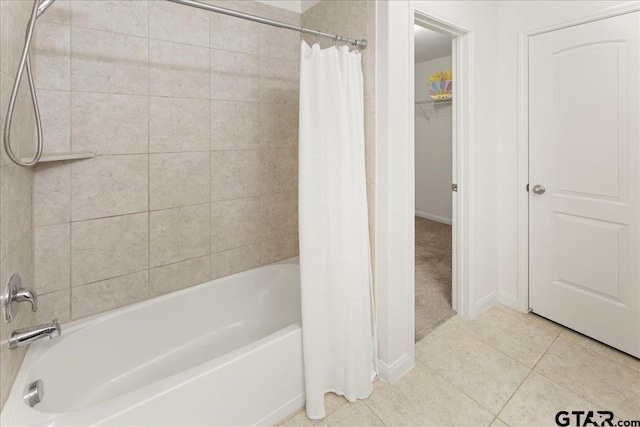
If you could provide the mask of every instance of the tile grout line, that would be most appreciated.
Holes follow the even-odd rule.
[[[462,332],[489,346],[490,347],[495,350],[515,361],[519,364],[523,366],[528,369],[533,370],[533,368],[531,368],[511,355],[508,354],[502,350],[489,343],[465,330],[462,330]],[[538,360],[539,361],[546,352],[557,338],[557,334],[551,343],[547,348],[543,354]],[[520,319],[517,320],[520,322]],[[467,323],[474,322],[472,321]]]
[[[557,385],[563,389],[596,406],[601,407],[603,406],[592,401],[589,397],[584,395],[580,391],[575,391],[567,387],[563,384],[559,382],[555,379],[549,377],[543,373],[538,371],[534,371],[539,375],[552,382]],[[593,350],[587,348],[579,344],[575,344],[582,348],[582,351],[590,352],[596,355],[601,356],[609,361],[609,362],[617,364],[619,366],[632,370],[624,365],[604,355],[600,354]],[[554,342],[560,338],[560,336],[564,330],[568,330],[569,329],[563,326],[561,327],[564,329],[559,332]]]
[[[69,190],[68,198],[69,202],[69,249],[69,309],[69,320],[73,320],[73,294],[73,233],[72,210],[72,164],[70,164],[68,168]],[[73,103],[73,98],[71,90],[72,80],[72,73],[73,69],[72,64],[72,47],[73,49],[71,33],[72,23],[71,3],[67,3],[68,18],[69,44],[69,58],[68,62],[69,82],[69,89],[67,94],[69,101],[69,148],[72,153],[73,151],[73,123],[72,119]]]
[[[524,383],[534,371],[531,369],[526,376],[520,383],[518,386],[511,395],[505,402],[497,413],[495,417],[499,419],[500,414],[501,414],[506,407],[515,395],[521,388]],[[504,422],[502,419],[499,420]]]
[[[465,330],[461,328],[460,332],[485,344],[522,365],[526,367],[529,371],[525,377],[507,400],[502,406],[500,410],[494,415],[491,410],[487,408],[479,402],[478,402],[471,396],[451,382],[441,374],[427,365],[425,366],[431,370],[436,374],[444,379],[448,383],[471,399],[497,418],[504,422],[499,416],[514,396],[520,389],[524,383],[534,370],[534,369],[547,352],[559,337],[561,332],[557,332],[553,340],[547,347],[534,366],[531,369],[514,358],[481,339],[469,333]],[[419,361],[417,363],[421,366],[425,364]]]
[[[497,348],[481,339],[470,333],[465,330],[461,330],[461,332],[477,340],[486,345],[499,352],[503,355],[506,356],[527,369],[532,370],[532,368],[530,368],[522,362],[518,360],[514,357]],[[472,322],[467,322],[470,323]]]
[[[588,402],[599,408],[603,408],[604,407],[600,404],[594,402],[589,398],[588,397],[581,394],[580,393],[568,388],[564,385],[556,380],[552,378],[550,378],[546,375],[540,372],[536,371],[536,375],[537,374],[550,381],[560,387],[564,390],[578,397],[579,398]]]
[[[588,336],[564,326],[560,325],[563,329],[563,331],[569,331],[580,336],[580,337],[585,339],[595,341],[599,345],[604,346],[601,348],[604,348],[618,352],[637,361],[640,361],[640,358],[631,355],[606,344]],[[640,372],[640,370],[632,368],[625,363],[619,361],[610,355],[600,351],[596,348],[592,348],[582,344],[579,341],[574,343],[586,350],[603,357],[610,361],[623,366],[632,370]]]
[[[551,348],[553,345],[559,338],[562,331],[559,331],[556,335],[551,343],[545,350],[543,353],[531,369],[533,372],[540,362]]]
[[[147,114],[147,198],[147,277],[147,298],[151,298],[151,163],[151,91],[151,59],[150,55],[151,47],[151,38],[150,29],[151,13],[148,1],[147,4]]]
[[[37,226],[37,228],[42,228],[66,224],[70,222],[73,223],[77,223],[122,217],[126,216],[143,214],[148,211],[152,212],[157,212],[202,206],[209,204],[229,202],[252,199],[258,199],[262,196],[256,195],[249,196],[246,196],[226,199],[214,200],[210,202],[202,202],[191,204],[166,207],[155,209],[150,209],[102,216],[78,219],[69,221],[59,222]],[[297,190],[288,190],[265,194],[265,196],[288,195],[293,193],[297,193]],[[291,233],[281,236],[282,237],[299,233]]]
[[[237,50],[224,49],[217,47],[211,47],[210,41],[208,40],[207,44],[200,44],[188,43],[180,41],[159,38],[151,36],[149,30],[147,35],[140,35],[121,32],[113,31],[107,29],[95,28],[87,26],[68,24],[63,24],[51,21],[42,21],[59,26],[67,26],[86,31],[90,31],[125,37],[128,37],[140,39],[146,39],[150,41],[154,41],[196,48],[209,49],[228,53],[239,54],[249,56],[263,56],[275,59],[286,59],[288,58],[280,58],[267,55],[263,55],[260,53],[254,53]],[[292,59],[288,59],[291,63],[295,61]],[[150,20],[150,11],[148,10],[148,15]]]
[[[367,398],[362,400],[366,407],[367,406],[378,418],[386,427],[386,425],[384,422],[372,406],[368,402],[375,391],[373,390],[373,386],[371,395]],[[341,407],[345,405],[351,403],[347,401],[345,404],[341,405]],[[336,411],[341,408],[339,408],[334,411],[335,413]],[[403,396],[404,398],[404,393]]]
[[[473,397],[459,387],[454,384],[445,377],[439,372],[428,365],[420,361],[417,361],[416,364],[420,364],[421,366],[425,366],[436,374],[444,379],[448,383],[454,387],[472,400],[486,410],[491,414],[497,417],[507,403],[505,403],[494,415],[491,409],[487,408]],[[481,343],[486,345],[497,351],[503,355],[508,357],[524,367],[530,371],[527,374],[506,402],[508,402],[515,393],[533,370],[533,369],[528,367],[511,356],[494,347],[473,335],[462,329],[457,329],[462,333],[473,339],[477,340]]]
[[[219,103],[236,103],[257,104],[261,102],[268,105],[276,105],[280,106],[287,105],[293,107],[297,106],[298,102],[284,101],[261,101],[253,99],[230,99],[206,97],[180,96],[176,95],[148,94],[143,93],[123,92],[111,91],[91,90],[73,89],[75,88],[63,89],[55,88],[44,86],[38,86],[35,88],[39,91],[58,92],[70,92],[80,94],[92,94],[109,96],[134,97],[140,97],[140,98],[148,96],[152,98],[163,98],[198,101],[199,100],[205,101],[206,100]],[[6,77],[11,78],[11,77],[5,75]]]
[[[493,413],[490,409],[485,407],[482,403],[478,402],[475,398],[471,396],[466,392],[458,386],[454,384],[440,373],[433,369],[429,367],[436,375],[440,377],[450,385],[463,394],[478,405],[483,409],[493,416],[497,418],[497,414],[493,414]]]
[[[359,401],[363,403],[380,422],[383,426],[387,427],[391,427],[383,421],[379,415],[367,402],[368,398],[364,399],[359,399],[355,402],[346,401],[332,412],[326,415],[324,419],[320,420],[314,420],[314,425],[323,422],[337,413],[342,409],[346,407],[351,404],[355,404]]]
[[[262,229],[263,220],[262,216],[263,210],[263,195],[262,183],[263,161],[262,147],[263,123],[262,113],[263,109],[261,80],[262,66],[262,50],[261,48],[263,40],[261,28],[258,28],[258,132],[256,144],[258,148],[258,200],[259,220],[258,231],[261,236],[263,235],[263,227]],[[263,253],[262,246],[258,250],[258,263],[260,266],[264,265]]]
[[[538,360],[536,362],[527,375],[518,386],[516,389],[498,412],[499,413],[495,416],[499,418],[499,416],[522,386],[531,375],[534,371],[535,368],[558,338],[560,333],[557,333],[553,340],[545,350]],[[504,422],[502,419],[499,420]]]
[[[101,279],[79,284],[73,287],[78,288],[79,288],[91,285],[94,285],[101,282],[104,282],[117,279],[120,279],[127,276],[131,276],[137,274],[142,273],[149,270],[145,268],[141,268],[141,269],[121,274],[111,277]]]
[[[212,105],[213,101],[211,100],[213,88],[212,85],[212,60],[211,47],[212,27],[213,23],[210,18],[209,13],[207,17],[208,37],[207,41],[209,50],[208,53],[209,66],[208,73],[208,92],[209,96],[208,107],[208,146],[209,150],[208,154],[209,176],[209,223],[209,243],[208,247],[209,251],[209,279],[212,280],[214,275],[213,256],[213,220],[213,210],[212,206],[213,202],[213,157],[212,153],[213,143],[213,134]]]

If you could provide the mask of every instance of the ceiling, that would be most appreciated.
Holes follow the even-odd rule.
[[[451,56],[451,36],[442,34],[432,30],[427,29],[418,25],[414,25],[415,49],[415,63],[422,62],[442,57]]]

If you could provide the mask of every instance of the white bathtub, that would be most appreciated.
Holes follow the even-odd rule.
[[[224,425],[229,426],[274,425],[304,405],[304,391],[300,321],[299,267],[296,258],[234,275],[93,317],[63,325],[62,337],[31,344],[0,419],[1,426],[29,425],[65,426],[69,425],[168,426]],[[43,379],[45,393],[42,402],[31,409],[22,399],[25,386],[36,379]]]

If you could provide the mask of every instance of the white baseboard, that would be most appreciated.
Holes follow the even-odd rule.
[[[498,290],[498,302],[509,307],[519,311],[518,304],[518,300],[515,296],[508,293],[502,290]]]
[[[452,219],[439,216],[419,211],[416,211],[415,214],[416,216],[430,220],[450,225],[452,224]]]
[[[475,318],[481,314],[495,304],[498,300],[498,290],[494,290],[489,294],[476,303],[475,310]]]
[[[410,358],[408,353],[407,353],[390,365],[389,365],[378,358],[378,377],[383,381],[387,383],[394,383],[411,370],[414,366],[414,361]]]

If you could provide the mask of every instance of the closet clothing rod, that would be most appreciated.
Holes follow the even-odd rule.
[[[176,3],[231,16],[281,28],[292,30],[306,34],[333,39],[335,41],[348,43],[364,50],[367,46],[368,42],[364,39],[360,40],[352,39],[338,35],[331,34],[305,28],[253,15],[235,11],[228,9],[199,2],[194,0],[166,0]]]

